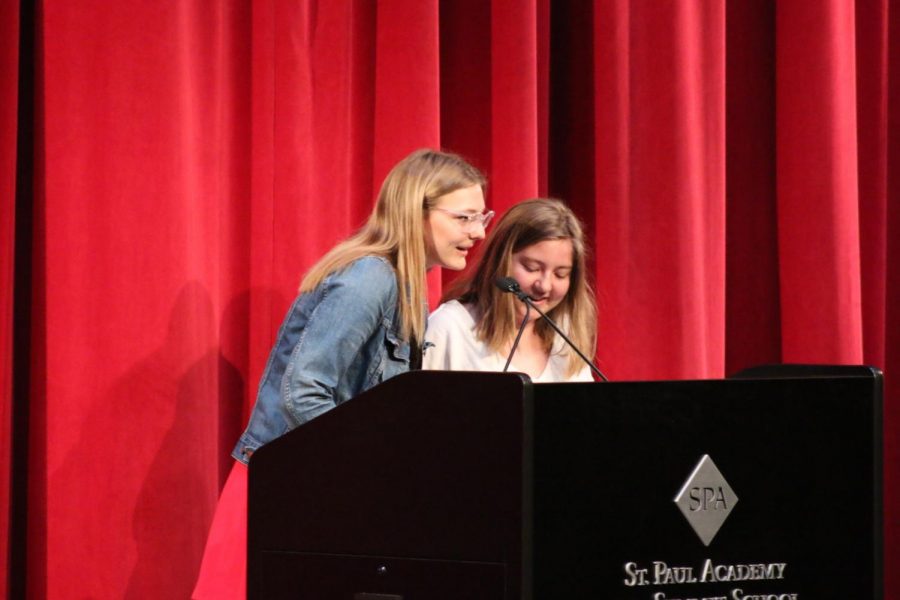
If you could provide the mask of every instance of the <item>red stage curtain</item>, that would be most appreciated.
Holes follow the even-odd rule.
[[[31,340],[20,348],[12,341],[14,239],[28,223],[15,210],[16,130],[21,127],[18,2],[0,6],[0,432],[10,428],[12,358],[31,363],[28,430],[13,433],[29,443],[28,480],[0,486],[0,560],[5,559],[10,495],[28,486],[28,542],[9,549],[19,559],[8,579],[27,577],[28,598],[184,598],[191,591],[215,503],[278,325],[306,267],[365,220],[382,178],[393,163],[418,146],[443,146],[468,156],[489,174],[488,205],[499,211],[528,196],[563,196],[583,218],[590,233],[600,312],[599,362],[613,379],[718,377],[763,362],[869,363],[888,372],[885,418],[886,576],[890,598],[898,598],[898,490],[900,391],[889,376],[900,364],[900,231],[897,97],[900,92],[900,6],[892,0],[713,2],[637,0],[387,0],[383,1],[233,0],[149,1],[43,0],[37,11],[37,105],[33,251],[29,254]],[[10,481],[8,434],[0,448],[0,476]],[[440,273],[430,276],[432,299],[441,287]]]
[[[53,598],[188,598],[220,486],[230,465],[227,454],[238,431],[248,383],[245,376],[250,232],[250,6],[241,2],[44,2],[39,13],[42,103],[42,195],[36,243],[42,256],[43,305],[36,306],[34,318],[43,367],[32,389],[28,569],[29,596]]]

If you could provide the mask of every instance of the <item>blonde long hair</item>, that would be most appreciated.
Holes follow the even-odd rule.
[[[310,269],[301,282],[300,293],[314,289],[329,275],[346,267],[362,256],[380,256],[389,260],[395,271],[398,282],[398,305],[402,335],[408,339],[423,340],[425,325],[423,313],[426,300],[426,258],[423,221],[427,212],[439,197],[457,190],[475,185],[486,186],[486,181],[481,172],[456,154],[429,149],[421,149],[412,153],[395,165],[383,182],[374,209],[365,225],[353,235],[333,248]]]
[[[552,199],[530,199],[515,205],[506,212],[488,236],[482,247],[483,253],[475,268],[456,281],[444,296],[443,300],[457,299],[464,303],[474,305],[479,318],[476,328],[476,337],[496,352],[504,352],[517,331],[515,297],[511,294],[502,292],[493,284],[496,277],[510,275],[512,255],[531,245],[547,240],[569,239],[573,248],[573,266],[570,276],[570,286],[565,298],[547,314],[564,329],[577,347],[590,357],[594,356],[596,349],[596,306],[593,292],[586,277],[585,245],[582,225],[572,211],[561,201]],[[542,318],[535,322],[534,329],[548,353],[552,350],[555,332]],[[568,351],[568,375],[575,375],[584,364],[575,352]]]

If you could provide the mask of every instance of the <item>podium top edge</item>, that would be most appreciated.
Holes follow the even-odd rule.
[[[878,367],[864,365],[791,364],[765,364],[744,369],[726,377],[671,379],[632,379],[610,380],[607,384],[625,383],[629,384],[640,383],[657,383],[665,381],[708,381],[798,379],[860,379],[873,379],[877,381],[883,380],[883,373]],[[527,374],[518,372],[468,371],[459,371],[414,371],[403,375],[416,377],[415,373],[440,374],[459,376],[499,377],[519,380],[523,386],[567,385],[606,384],[603,382],[563,382],[545,383],[533,381]]]
[[[769,364],[747,368],[729,376],[728,379],[797,379],[820,378],[867,378],[882,379],[883,375],[881,370],[876,367],[864,365],[834,365],[812,364]]]

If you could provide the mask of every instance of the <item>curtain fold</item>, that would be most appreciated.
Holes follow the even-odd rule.
[[[824,1],[808,6],[789,2],[776,4],[776,146],[782,338],[783,359],[788,362],[860,363],[862,359],[862,331],[856,117],[855,16],[850,2]]]
[[[884,275],[887,268],[887,193],[888,19],[887,0],[859,2],[856,7],[856,40],[857,158],[860,234],[860,262],[861,266],[863,354],[866,364],[885,365],[886,284]]]
[[[726,77],[726,295],[726,374],[732,374],[750,365],[781,363],[781,320],[777,231],[777,207],[775,153],[775,13],[773,1],[751,3],[727,2]]]
[[[11,454],[13,393],[12,353],[13,349],[14,262],[16,237],[15,226],[18,118],[20,18],[18,1],[0,4],[0,441],[0,540],[0,564],[7,566],[9,546],[10,484],[12,476]],[[0,596],[6,596],[8,591],[7,568],[0,571]]]
[[[491,168],[494,175],[490,187],[493,209],[501,213],[519,200],[538,196],[538,131],[539,125],[538,102],[538,16],[536,0],[499,0],[491,4],[491,114]]]
[[[888,598],[898,598],[900,548],[900,388],[891,375],[900,365],[900,211],[898,205],[900,10],[895,0],[796,2],[659,2],[650,0],[254,1],[119,2],[43,0],[38,17],[34,234],[16,210],[20,3],[0,4],[0,431],[10,430],[13,358],[31,366],[30,423],[13,437],[29,443],[26,542],[28,598],[189,597],[218,492],[231,465],[229,452],[244,423],[276,332],[304,272],[331,246],[363,224],[387,169],[415,148],[438,145],[462,154],[488,173],[488,207],[499,211],[536,194],[563,197],[587,224],[600,314],[598,360],[612,380],[714,378],[765,362],[867,363],[885,369],[885,578]],[[25,229],[34,242],[29,258],[30,347],[13,345],[16,239]],[[10,497],[17,490],[0,483],[0,561],[7,559]],[[454,272],[428,276],[432,303]],[[0,479],[10,482],[10,447],[0,444]],[[26,576],[18,562],[0,585]]]
[[[613,379],[720,377],[724,372],[725,194],[725,62],[725,17],[722,3],[653,3],[598,0],[595,4],[596,158],[596,234],[597,276],[601,314],[599,356]]]

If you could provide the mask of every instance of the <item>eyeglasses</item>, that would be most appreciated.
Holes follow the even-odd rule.
[[[451,216],[458,222],[464,231],[470,231],[474,229],[476,225],[481,225],[485,230],[495,214],[494,210],[483,213],[465,213],[446,209],[438,207],[434,207],[429,210],[434,210],[442,212]]]

